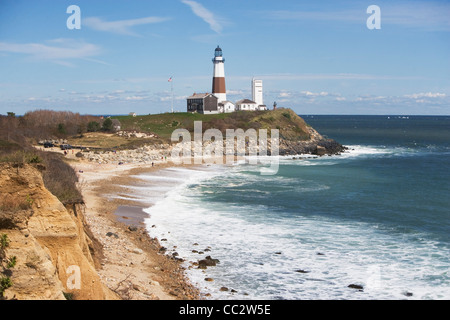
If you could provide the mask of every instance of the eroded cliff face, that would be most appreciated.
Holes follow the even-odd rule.
[[[4,292],[5,299],[64,299],[68,298],[88,300],[117,299],[116,295],[102,284],[95,268],[96,258],[94,254],[95,240],[89,236],[89,232],[84,222],[83,209],[81,205],[72,205],[67,208],[53,195],[45,188],[41,174],[38,169],[30,165],[19,168],[14,168],[8,164],[0,164],[0,202],[0,226],[0,234],[6,234],[10,242],[6,250],[6,256],[11,257],[16,256],[16,265],[9,270],[12,286]]]

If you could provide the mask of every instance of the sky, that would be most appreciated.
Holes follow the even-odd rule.
[[[0,0],[0,114],[14,112],[19,115],[36,109],[67,110],[84,114],[105,115],[135,113],[145,115],[172,111],[172,100],[175,111],[186,112],[186,97],[194,93],[211,92],[214,50],[218,45],[224,50],[227,99],[234,102],[244,98],[251,98],[251,79],[263,79],[265,105],[271,108],[275,100],[279,107],[291,108],[299,114],[450,115],[450,1],[403,1],[359,0],[349,1],[327,0],[315,1],[285,0],[156,0]],[[68,9],[72,4],[80,9],[80,29],[75,28],[76,12]],[[379,7],[379,15],[368,9],[372,5]],[[378,23],[380,28],[373,28]]]

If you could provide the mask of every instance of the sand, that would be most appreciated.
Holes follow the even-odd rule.
[[[138,179],[132,176],[145,172],[149,172],[175,166],[169,162],[157,162],[154,167],[150,165],[127,164],[122,165],[112,164],[97,164],[83,160],[79,161],[73,160],[71,164],[78,174],[80,187],[85,203],[85,219],[93,235],[101,245],[102,249],[100,253],[101,259],[98,272],[103,282],[123,299],[142,300],[157,299],[166,300],[183,299],[202,299],[198,290],[190,283],[185,275],[181,262],[160,252],[161,247],[157,240],[150,237],[145,229],[144,220],[148,215],[141,210],[150,205],[138,201],[117,199],[109,196],[127,192],[126,187],[138,183]]]

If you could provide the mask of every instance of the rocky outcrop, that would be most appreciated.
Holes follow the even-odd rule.
[[[312,154],[320,156],[326,155],[330,155],[339,154],[345,151],[347,148],[336,141],[332,139],[327,139],[320,135],[314,128],[308,127],[309,131],[310,139],[306,140],[293,141],[281,138],[279,145],[279,155],[291,155]]]
[[[82,206],[78,204],[66,207],[52,194],[45,188],[41,174],[37,169],[29,165],[19,168],[14,168],[7,164],[0,164],[0,197],[5,198],[15,199],[17,203],[25,205],[0,207],[0,234],[6,234],[9,240],[9,244],[6,253],[8,257],[16,256],[16,264],[11,272],[12,286],[4,292],[5,298],[25,300],[38,299],[64,299],[68,298],[79,299],[114,299],[118,297],[103,285],[96,271],[95,240],[91,237],[84,221],[83,210]]]

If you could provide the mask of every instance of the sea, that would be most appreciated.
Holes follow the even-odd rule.
[[[415,299],[448,300],[450,294],[450,116],[346,116],[304,115],[305,121],[322,134],[348,147],[347,151],[339,155],[317,157],[309,155],[280,157],[278,173],[274,175],[261,175],[261,164],[237,163],[230,165],[214,165],[186,168],[175,167],[139,176],[149,184],[139,194],[148,196],[153,205],[145,210],[150,216],[146,221],[147,231],[167,248],[167,254],[183,259],[187,276],[209,299],[270,300],[384,300]],[[216,266],[199,269],[195,263],[207,256],[219,260]]]

